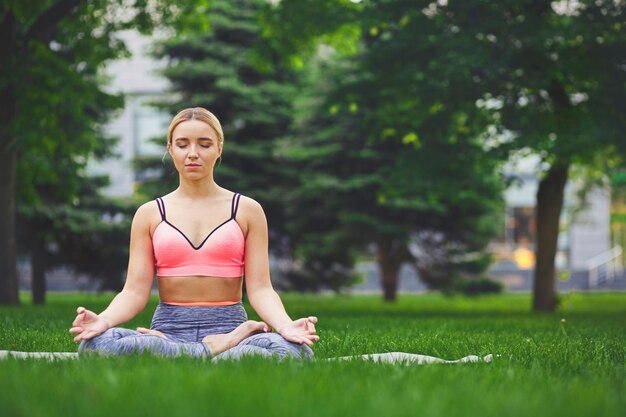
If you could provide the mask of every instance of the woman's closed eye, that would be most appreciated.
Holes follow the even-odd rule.
[[[211,148],[209,147],[212,145],[208,144],[200,144],[200,148],[201,147],[205,149]],[[188,147],[188,145],[184,145],[180,144],[182,145],[178,145],[176,146],[180,149],[184,149]]]

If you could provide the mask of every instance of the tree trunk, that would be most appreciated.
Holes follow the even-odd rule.
[[[384,300],[388,302],[392,302],[396,301],[397,296],[398,276],[399,269],[401,265],[392,261],[388,262],[379,262],[379,267],[381,272],[383,292],[383,296]]]
[[[13,143],[12,124],[15,119],[16,109],[16,104],[10,78],[11,68],[14,64],[13,60],[16,40],[15,23],[12,13],[8,12],[0,22],[0,55],[4,61],[0,70],[0,77],[5,81],[0,88],[0,136],[0,304],[19,304],[17,268],[17,253],[15,232],[16,200],[17,151]]]
[[[19,304],[18,289],[17,264],[17,257],[15,233],[15,185],[17,156],[15,150],[3,136],[0,143],[0,194],[3,198],[0,198],[0,304]],[[6,125],[0,111],[0,124],[4,124],[0,129],[4,130],[0,135],[4,136],[9,134],[6,131]],[[7,108],[1,104],[3,100],[0,97],[0,107],[4,109]]]
[[[397,299],[398,273],[402,264],[408,257],[408,251],[405,244],[392,239],[382,239],[377,242],[377,260],[381,276],[381,284],[383,288],[383,296],[385,301],[389,302],[393,302]]]
[[[557,304],[555,285],[555,261],[559,231],[559,223],[564,197],[564,191],[568,176],[569,163],[555,163],[549,170],[545,178],[540,181],[537,193],[536,224],[536,264],[534,274],[533,299],[533,310],[538,311],[555,311]]]
[[[41,305],[45,304],[46,283],[45,278],[46,264],[45,259],[46,255],[44,242],[36,233],[32,235],[34,238],[31,250],[32,287],[32,291],[33,303],[36,305]]]

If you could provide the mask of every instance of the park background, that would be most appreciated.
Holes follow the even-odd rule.
[[[130,221],[139,204],[173,190],[178,180],[164,150],[166,126],[177,109],[203,105],[219,117],[226,133],[223,160],[215,171],[218,184],[261,201],[268,217],[273,279],[291,313],[320,315],[318,358],[401,350],[453,359],[470,354],[495,354],[494,363],[457,367],[389,367],[363,363],[280,364],[250,360],[207,368],[187,359],[108,360],[93,358],[70,363],[6,361],[0,364],[0,397],[8,415],[108,415],[149,411],[153,414],[229,411],[234,414],[369,415],[484,415],[621,415],[625,402],[624,256],[626,217],[626,36],[623,1],[444,1],[250,0],[240,1],[78,0],[0,1],[0,299],[2,319],[0,350],[75,351],[66,329],[78,303],[103,309],[124,282]],[[154,295],[148,308],[128,325],[147,325],[157,299]],[[234,395],[244,386],[248,396]]]
[[[194,105],[210,108],[222,121],[227,139],[223,164],[217,166],[216,179],[223,186],[259,200],[269,219],[273,276],[277,288],[299,291],[382,291],[385,300],[394,301],[398,290],[458,292],[533,290],[534,309],[551,311],[557,307],[556,291],[624,288],[625,203],[624,134],[623,4],[619,2],[479,2],[475,3],[326,1],[322,2],[185,2],[175,6],[155,2],[117,3],[44,2],[26,6],[4,1],[3,32],[9,35],[3,68],[2,172],[0,301],[17,304],[19,289],[32,291],[34,303],[44,303],[46,290],[119,290],[124,281],[130,220],[137,205],[173,190],[177,180],[163,147],[167,124],[177,110]]]

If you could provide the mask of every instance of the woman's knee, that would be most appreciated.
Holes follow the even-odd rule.
[[[212,362],[217,362],[223,360],[236,360],[248,356],[252,356],[265,357],[267,358],[275,356],[268,350],[257,346],[251,345],[239,345],[227,350],[212,358]]]
[[[198,342],[181,342],[167,339],[155,334],[142,334],[133,330],[121,328],[113,328],[87,341],[83,341],[79,347],[79,354],[90,351],[105,355],[120,355],[150,353],[160,356],[173,357],[181,356],[204,357],[210,356],[210,351],[204,343]]]
[[[302,345],[288,341],[278,333],[260,333],[251,336],[243,340],[239,345],[250,345],[260,347],[266,349],[281,358],[290,357],[307,360],[313,358],[314,356],[313,352],[309,346],[302,344]]]
[[[78,349],[79,354],[87,352],[95,352],[106,355],[111,355],[128,354],[142,350],[142,343],[139,342],[142,334],[134,330],[114,327],[109,329],[102,333],[88,340],[82,341]]]
[[[84,340],[79,344],[78,351],[79,354],[87,351],[99,351],[103,347],[108,346],[114,341],[126,336],[138,333],[129,329],[119,328],[114,328],[107,329],[107,330],[99,335],[93,337],[87,340]]]

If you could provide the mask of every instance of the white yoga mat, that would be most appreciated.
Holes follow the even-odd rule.
[[[357,356],[346,356],[334,358],[328,358],[327,360],[335,361],[338,360],[361,360],[370,361],[378,363],[407,364],[417,364],[444,363],[458,363],[481,362],[490,362],[494,359],[492,353],[483,357],[471,355],[455,360],[446,360],[438,357],[400,352],[388,352],[386,353],[369,354]]]
[[[399,352],[388,352],[382,353],[352,356],[346,356],[326,359],[327,361],[348,360],[358,360],[371,361],[377,363],[406,364],[452,363],[490,362],[494,359],[492,353],[483,357],[471,355],[455,360],[447,360],[435,357],[424,355]],[[0,350],[0,359],[13,358],[23,359],[32,358],[53,360],[70,359],[75,359],[79,357],[77,352],[27,352]]]
[[[15,358],[23,359],[30,358],[34,358],[54,360],[59,359],[74,359],[78,358],[78,352],[26,352],[16,351],[0,350],[0,359],[5,359],[10,357]]]

